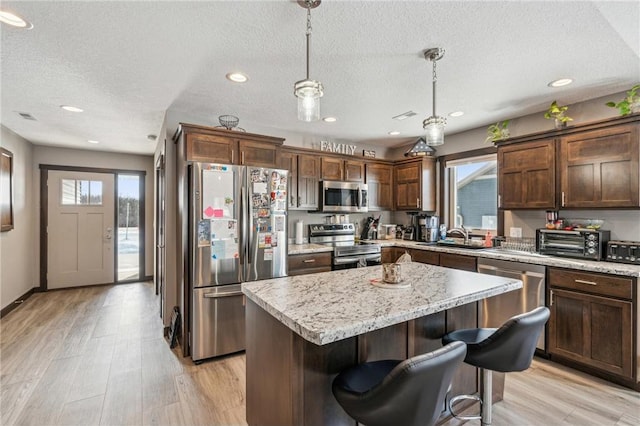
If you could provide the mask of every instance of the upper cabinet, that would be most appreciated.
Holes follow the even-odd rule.
[[[399,163],[394,166],[395,176],[395,204],[396,210],[421,211],[435,211],[436,207],[436,184],[435,159],[431,157],[425,157],[420,159],[407,160]]]
[[[518,137],[498,146],[499,207],[503,209],[545,209],[636,208],[640,207],[640,115],[605,120],[565,129]]]
[[[379,163],[367,163],[365,167],[365,182],[368,186],[368,200],[369,204],[368,208],[370,211],[387,210],[393,210],[393,205],[392,188],[393,166]]]
[[[355,160],[344,160],[340,158],[328,157],[322,157],[321,162],[321,180],[341,181],[358,182],[364,182],[364,162]]]
[[[176,136],[176,141],[184,144],[184,159],[188,161],[246,165],[264,167],[278,167],[278,153],[284,139],[254,134],[209,127],[186,124],[181,123]]]
[[[639,128],[637,124],[628,124],[564,136],[560,141],[561,208],[621,207],[639,207],[640,177],[639,170]]]
[[[320,158],[315,155],[299,153],[287,150],[284,150],[279,157],[279,167],[290,171],[289,180],[289,209],[296,210],[318,210],[319,204]]]
[[[539,141],[527,142],[504,146],[500,146],[497,151],[499,176],[498,207],[506,209],[556,209],[556,202],[555,157],[556,159],[555,139],[547,139]]]

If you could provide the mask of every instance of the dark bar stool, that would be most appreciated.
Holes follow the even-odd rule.
[[[481,419],[482,426],[491,424],[492,394],[492,371],[505,372],[523,371],[530,367],[535,350],[537,341],[542,330],[550,315],[549,309],[545,307],[539,307],[529,312],[512,317],[498,329],[490,328],[463,329],[454,331],[444,336],[442,340],[443,344],[449,344],[456,341],[467,343],[467,353],[464,361],[468,364],[480,368],[482,379],[480,397],[473,395],[460,395],[451,399],[449,403],[449,409],[454,417],[466,420]],[[461,416],[454,412],[452,408],[455,403],[464,399],[473,399],[481,402],[481,416]]]
[[[461,342],[454,342],[437,350],[402,361],[398,360],[387,360],[363,363],[344,370],[334,379],[332,389],[337,401],[352,418],[368,426],[428,426],[433,425],[444,407],[444,400],[456,369],[461,365],[466,353],[466,346]]]

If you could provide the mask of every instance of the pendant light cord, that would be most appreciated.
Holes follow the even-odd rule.
[[[436,67],[436,63],[437,61],[435,57],[432,57],[433,70],[432,73],[433,98],[432,105],[432,116],[437,118],[436,113],[436,84],[437,80]]]
[[[310,41],[312,28],[311,25],[311,19],[310,6],[307,9],[307,18],[306,41],[306,79],[309,80],[310,70]]]

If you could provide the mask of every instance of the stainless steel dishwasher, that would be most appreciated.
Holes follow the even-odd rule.
[[[479,303],[479,316],[481,327],[499,327],[511,317],[518,314],[530,311],[540,306],[545,306],[545,267],[543,266],[525,263],[482,258],[478,258],[477,267],[479,273],[518,279],[523,281],[523,288],[485,299]],[[545,353],[545,334],[544,329],[537,343],[537,348]]]

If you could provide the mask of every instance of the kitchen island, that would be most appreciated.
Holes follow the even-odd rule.
[[[447,332],[455,329],[478,326],[476,301],[523,287],[521,281],[415,263],[402,264],[403,282],[395,288],[381,288],[371,283],[382,276],[380,266],[266,280],[242,284],[242,291],[247,296],[246,335],[247,393],[247,421],[249,425],[355,425],[335,401],[331,392],[331,381],[341,370],[360,362],[391,358],[402,359],[431,351],[441,346],[440,338]],[[463,365],[454,380],[453,394],[478,390],[477,375],[472,367]]]

